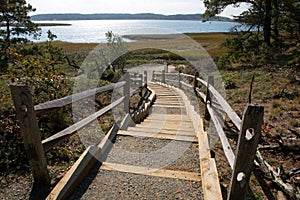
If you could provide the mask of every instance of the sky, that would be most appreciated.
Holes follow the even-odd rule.
[[[37,9],[33,14],[60,13],[79,13],[83,14],[98,13],[152,13],[169,15],[174,14],[187,14],[204,13],[205,9],[203,1],[199,0],[62,0],[53,0],[49,1],[41,0],[27,0],[27,2]],[[226,8],[221,16],[231,17],[234,15],[239,15],[247,6],[243,5],[239,8]]]

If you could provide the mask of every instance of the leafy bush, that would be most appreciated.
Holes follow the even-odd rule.
[[[233,76],[229,75],[231,76],[226,76],[223,80],[225,89],[232,89],[236,88],[236,85],[233,79]]]
[[[27,170],[29,169],[24,146],[22,138],[20,132],[20,127],[16,123],[16,118],[13,110],[14,109],[10,108],[0,113],[0,174],[10,171],[11,172],[15,170]]]
[[[52,46],[50,39],[46,45],[37,45],[23,46],[11,52],[14,57],[13,64],[8,69],[5,75],[2,76],[1,83],[5,82],[5,86],[11,83],[25,84],[28,88],[33,96],[33,102],[35,105],[41,103],[51,100],[60,98],[71,94],[71,82],[64,74],[59,71],[60,63],[62,56],[62,50],[56,47]],[[6,87],[8,93],[1,97],[1,107],[6,106],[4,110],[0,112],[0,168],[2,173],[15,170],[28,170],[27,159],[25,153],[20,127],[15,123],[17,122],[14,110],[11,101],[8,87]],[[70,117],[68,113],[68,107],[62,109],[47,113],[39,118],[39,124],[42,134],[42,139],[66,127]]]

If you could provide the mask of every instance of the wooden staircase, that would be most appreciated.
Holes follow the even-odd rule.
[[[126,187],[128,185],[135,188],[139,196],[133,197],[135,199],[151,199],[150,194],[156,194],[159,199],[175,199],[178,197],[184,199],[203,199],[199,161],[199,157],[198,140],[191,120],[187,114],[184,101],[180,95],[175,89],[157,84],[149,84],[149,88],[155,92],[157,97],[150,114],[143,122],[127,129],[118,131],[116,141],[106,159],[99,168],[99,171],[90,186],[92,188],[101,185],[101,190],[105,191],[109,185],[104,184],[102,180],[106,180],[108,177],[113,178],[115,182],[125,182]],[[106,195],[101,192],[90,189],[83,194],[83,199],[91,197],[96,198],[102,198]],[[132,198],[130,188],[126,188],[122,194],[115,194],[114,198]],[[153,189],[154,182],[161,182],[160,189]],[[75,194],[70,198],[75,198],[79,194]],[[128,181],[128,176],[132,178]]]
[[[129,127],[127,131],[119,131],[117,135],[140,137],[146,137],[163,139],[183,141],[192,142],[198,142],[193,126],[193,125],[186,112],[184,102],[181,96],[178,95],[173,89],[165,87],[156,84],[152,84],[148,86],[156,92],[157,98],[156,102],[153,106],[150,116],[144,120],[141,124],[138,124],[133,127]]]

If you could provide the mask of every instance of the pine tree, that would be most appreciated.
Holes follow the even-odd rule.
[[[243,31],[237,34],[237,37],[227,41],[225,46],[229,47],[229,55],[233,61],[242,60],[247,62],[255,60],[264,63],[278,63],[279,59],[285,65],[299,64],[300,48],[300,4],[299,0],[203,0],[207,8],[206,16],[210,17],[221,13],[227,6],[232,5],[237,7],[242,3],[246,3],[249,5],[249,9],[243,12],[240,16],[236,16],[235,20],[244,26],[248,27],[248,31]]]
[[[28,13],[36,11],[31,5],[27,4],[25,0],[0,0],[0,23],[1,27],[0,32],[0,71],[5,71],[9,65],[12,55],[11,56],[12,49],[17,48],[21,44],[27,43],[29,40],[25,37],[31,35],[36,36],[39,34],[37,25],[32,22]]]

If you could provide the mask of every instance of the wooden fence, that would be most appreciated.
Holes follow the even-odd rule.
[[[232,170],[231,181],[227,193],[227,199],[233,200],[238,199],[245,199],[249,183],[258,144],[260,138],[262,123],[263,123],[264,107],[259,105],[247,104],[241,120],[240,118],[218,91],[214,87],[214,76],[209,76],[207,82],[199,78],[199,73],[191,75],[180,73],[167,73],[165,70],[157,72],[153,71],[153,81],[157,81],[178,87],[178,88],[193,92],[205,103],[205,113],[204,115],[206,120],[212,120],[221,142],[226,157]],[[226,113],[239,132],[237,147],[235,154],[233,151],[223,130],[222,121],[219,117],[218,110],[221,110]]]
[[[50,179],[45,154],[49,150],[74,134],[81,129],[117,106],[123,103],[124,105],[124,109],[127,114],[124,119],[127,124],[131,121],[137,121],[146,116],[150,106],[143,106],[140,104],[141,109],[136,109],[134,113],[129,113],[130,97],[136,94],[140,94],[141,98],[145,100],[149,94],[147,87],[147,72],[145,71],[143,75],[125,73],[123,77],[123,81],[94,89],[89,90],[37,105],[33,105],[32,96],[26,86],[22,85],[14,84],[10,86],[18,121],[20,126],[25,148],[33,176],[35,185],[38,185],[40,190],[42,190],[47,193],[50,188]],[[83,119],[76,123],[44,140],[41,140],[41,135],[39,125],[38,127],[37,115],[44,112],[62,107],[98,94],[118,88],[123,88],[124,93],[123,96],[109,105]],[[124,127],[124,123],[116,122],[110,132],[122,128],[120,124]],[[112,139],[109,133],[107,137],[105,141]],[[132,85],[135,85],[135,91],[130,89]],[[103,147],[102,142],[99,146]],[[144,101],[144,104],[149,103]]]

